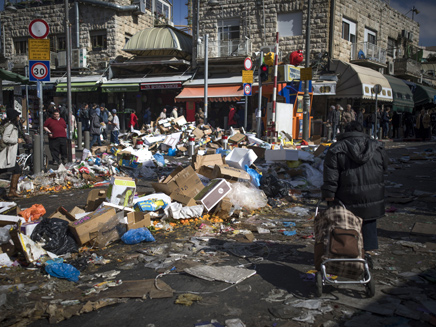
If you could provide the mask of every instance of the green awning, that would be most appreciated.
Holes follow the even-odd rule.
[[[3,86],[2,89],[4,91],[14,91],[14,86]]]
[[[99,85],[95,82],[84,82],[78,83],[80,82],[74,82],[76,83],[71,83],[71,92],[90,92],[97,91]],[[67,83],[59,83],[56,87],[56,92],[63,93],[67,92]]]
[[[2,69],[0,69],[0,79],[2,80],[6,80],[15,82],[23,84],[28,84],[30,83],[28,78],[24,76]]]
[[[128,92],[139,92],[139,83],[122,83],[114,84],[116,83],[111,84],[107,83],[108,84],[102,84],[102,92],[105,93],[112,93],[119,92],[117,93]]]
[[[415,107],[423,106],[429,104],[433,104],[435,99],[436,99],[436,89],[429,87],[416,84],[416,89],[413,95],[413,99],[415,104]]]
[[[413,112],[414,104],[415,106],[413,99],[413,95],[409,87],[402,80],[389,75],[384,75],[388,81],[392,89],[393,95],[393,101],[392,110],[402,112]]]

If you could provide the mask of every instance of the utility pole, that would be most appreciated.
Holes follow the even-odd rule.
[[[64,0],[65,12],[65,25],[66,47],[66,51],[67,73],[67,100],[68,112],[67,133],[68,133],[67,137],[68,157],[68,161],[71,162],[73,158],[72,157],[72,153],[73,149],[72,148],[74,145],[72,141],[73,130],[74,126],[71,126],[72,116],[72,110],[71,87],[71,48],[70,33],[69,10],[68,0]]]
[[[309,135],[309,121],[310,101],[309,88],[310,80],[305,80],[305,88],[303,98],[303,139],[308,141]],[[311,5],[312,0],[308,0],[307,16],[306,29],[306,45],[305,64],[305,68],[309,68],[310,50],[310,31]]]
[[[261,68],[263,56],[263,51],[260,51],[260,57],[258,71],[258,83],[259,87],[258,96],[258,109],[256,117],[256,125],[257,137],[261,139],[261,128],[262,108],[262,89],[261,72]]]

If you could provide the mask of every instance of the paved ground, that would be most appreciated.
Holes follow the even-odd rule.
[[[109,305],[88,313],[82,313],[58,324],[65,326],[173,326],[193,326],[201,322],[217,321],[224,326],[227,319],[239,319],[247,326],[435,326],[436,305],[435,234],[411,235],[411,229],[417,221],[428,225],[428,231],[436,226],[435,203],[436,143],[388,143],[387,146],[391,163],[387,176],[386,207],[392,210],[379,223],[380,255],[374,257],[373,277],[376,282],[376,296],[368,300],[362,286],[333,287],[328,285],[320,301],[315,296],[315,285],[308,271],[313,269],[313,240],[307,237],[313,231],[310,216],[304,217],[292,216],[284,210],[288,207],[262,210],[249,219],[243,217],[235,220],[234,230],[252,230],[256,240],[251,242],[245,236],[232,233],[204,234],[204,229],[181,227],[172,232],[159,231],[155,234],[156,242],[130,246],[119,243],[95,252],[112,262],[102,266],[89,265],[81,274],[86,277],[77,284],[56,282],[55,291],[41,291],[41,295],[55,294],[55,299],[78,299],[84,303],[109,297],[102,292],[98,298],[83,297],[83,293],[93,284],[104,279],[86,280],[95,273],[114,270],[120,271],[116,278],[125,281],[152,279],[167,268],[154,269],[149,266],[177,267],[172,273],[159,278],[175,291],[172,297],[124,299],[121,303]],[[235,285],[217,281],[207,281],[187,274],[183,268],[199,265],[212,267],[226,265],[254,270],[256,274]],[[76,190],[68,192],[19,200],[22,207],[41,202],[50,214],[61,204],[68,210],[85,203],[88,190]],[[19,273],[22,283],[27,277],[46,290],[49,282],[37,271]],[[193,292],[202,297],[189,307],[174,303],[178,295]],[[51,299],[38,297],[40,302],[52,301],[57,314],[52,314],[52,322],[63,319],[68,308]],[[281,231],[283,221],[297,222],[297,236],[284,236]],[[316,199],[304,198],[299,204],[313,212]],[[49,324],[46,313],[42,318],[31,326],[44,326]],[[257,234],[257,228],[262,224],[271,230],[271,234]],[[141,182],[139,190],[146,192],[150,190],[147,182]],[[6,326],[15,321],[12,317],[3,322]],[[20,305],[27,308],[30,303],[25,301]],[[19,314],[16,321],[25,322]]]

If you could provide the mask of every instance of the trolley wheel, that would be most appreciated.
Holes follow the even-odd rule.
[[[322,274],[319,270],[316,274],[316,295],[317,297],[321,297],[322,296],[323,288],[323,281]]]
[[[365,283],[366,292],[367,296],[371,298],[374,297],[375,293],[375,282],[373,278],[371,278],[369,282],[366,285]]]

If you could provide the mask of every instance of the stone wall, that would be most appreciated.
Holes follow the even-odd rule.
[[[305,50],[305,41],[307,14],[307,1],[297,0],[264,0],[265,22],[264,30],[262,1],[230,0],[221,5],[212,6],[202,2],[200,9],[200,35],[208,33],[211,41],[217,40],[217,23],[223,19],[240,19],[240,25],[241,39],[247,37],[251,39],[253,52],[258,52],[263,45],[274,46],[277,28],[277,14],[302,11],[302,35],[290,37],[279,37],[281,59],[286,62],[288,54],[293,51],[299,49]],[[342,18],[345,17],[357,22],[357,42],[364,42],[364,28],[368,27],[377,32],[377,41],[379,46],[387,48],[388,37],[398,40],[398,45],[404,46],[405,42],[401,37],[401,31],[404,29],[413,33],[414,37],[412,41],[406,41],[414,45],[418,45],[419,35],[419,25],[415,22],[390,7],[384,2],[380,0],[336,0],[336,5],[334,23],[334,58],[350,61],[351,51],[351,42],[342,39]],[[319,52],[328,51],[329,45],[330,19],[330,12],[331,0],[313,0],[311,14],[311,54]]]
[[[117,11],[107,7],[90,5],[83,3],[79,3],[79,48],[86,48],[89,71],[92,72],[106,66],[99,63],[105,62],[120,56],[130,57],[130,55],[122,50],[127,36],[132,36],[138,32],[146,28],[153,27],[154,19],[150,11],[139,15],[132,12]],[[5,32],[5,57],[13,60],[15,55],[14,42],[17,38],[30,38],[28,30],[29,23],[34,19],[39,18],[44,19],[50,25],[50,32],[49,36],[57,34],[61,35],[65,33],[64,29],[65,13],[63,4],[54,4],[36,7],[19,9],[15,12],[7,11],[3,12],[1,17]],[[107,34],[107,49],[99,51],[92,51],[90,31],[105,30]],[[75,15],[74,4],[70,2],[69,19],[71,26],[72,41],[73,49],[76,49],[76,19]],[[117,3],[121,5],[131,5],[131,0],[113,0],[108,2]],[[34,14],[38,12],[38,17]]]

